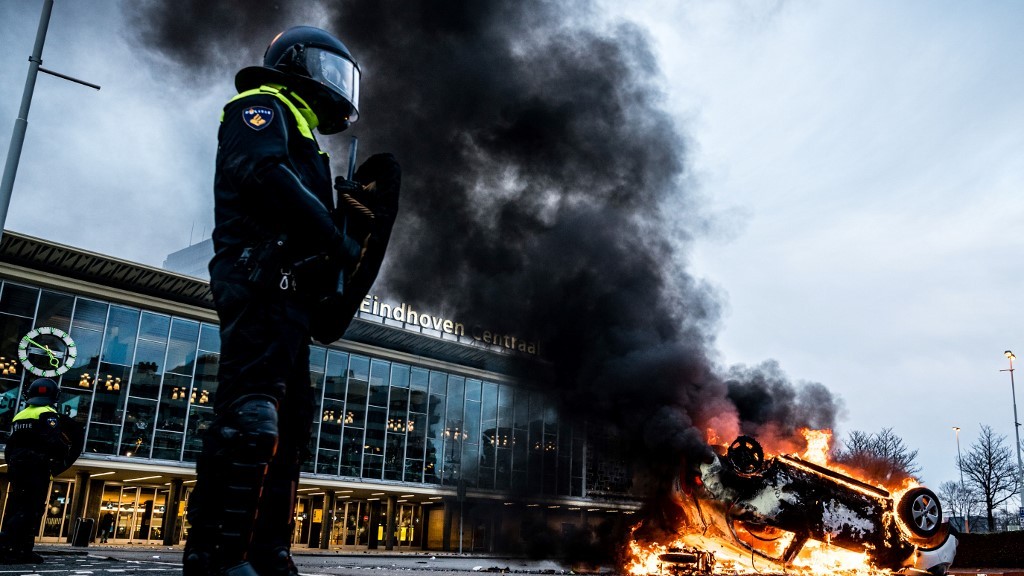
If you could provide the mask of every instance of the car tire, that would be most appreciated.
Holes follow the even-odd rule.
[[[747,436],[738,436],[729,447],[727,451],[727,459],[737,473],[743,476],[752,476],[761,472],[764,468],[765,463],[763,450],[760,444],[754,438]]]
[[[900,519],[916,538],[928,538],[935,535],[939,531],[942,521],[942,511],[940,502],[933,491],[923,487],[917,487],[905,492],[898,505],[897,512]]]

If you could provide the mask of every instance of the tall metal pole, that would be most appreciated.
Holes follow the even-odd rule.
[[[53,6],[53,0],[45,0],[42,11],[32,54],[29,58],[29,67],[20,107],[13,131],[0,186],[0,238],[5,227],[15,179],[27,129],[27,120],[38,72],[45,73],[99,90],[100,86],[69,76],[42,67],[42,52]]]
[[[960,472],[961,488],[961,496],[965,504],[964,524],[965,532],[970,533],[969,525],[970,503],[969,503],[965,487],[963,473],[961,452],[959,438],[960,427],[954,426],[953,429],[955,432],[958,454],[958,467]]]
[[[1008,359],[1010,363],[1010,368],[1002,371],[1009,371],[1011,378],[1011,389],[1012,393],[1016,443],[1016,450],[1018,463],[1019,479],[1019,487],[1020,507],[1018,511],[1019,523],[1021,515],[1024,515],[1024,463],[1022,463],[1020,438],[1019,432],[1020,424],[1018,419],[1015,395],[1014,373],[1013,362],[1015,356],[1010,350],[1006,350],[1004,354]]]
[[[41,57],[54,0],[45,0],[32,54],[29,58],[29,69],[18,116],[16,120],[6,161],[3,176],[0,182],[0,235],[2,235],[11,199],[13,186],[27,129],[27,120],[38,71],[42,63]]]

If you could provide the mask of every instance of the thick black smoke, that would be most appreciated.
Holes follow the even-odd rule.
[[[705,451],[704,426],[738,417],[730,387],[715,373],[713,343],[719,317],[718,295],[686,271],[686,255],[702,216],[692,190],[686,185],[688,144],[662,106],[662,78],[644,32],[631,24],[606,25],[595,16],[591,3],[547,0],[348,1],[336,3],[278,2],[271,11],[240,1],[194,0],[174,3],[150,2],[139,5],[135,21],[145,39],[172,61],[230,76],[239,66],[254,64],[275,31],[297,24],[319,25],[342,37],[364,69],[361,118],[352,131],[360,137],[361,157],[377,151],[393,151],[403,165],[403,200],[384,273],[375,288],[427,310],[540,342],[542,356],[554,366],[545,384],[561,393],[564,418],[580,417],[623,433],[640,460],[673,464]],[[347,138],[337,137],[326,143],[343,159]],[[178,15],[189,14],[201,27],[185,26]],[[308,21],[310,6],[325,19]],[[248,59],[222,69],[237,54]],[[211,51],[230,58],[208,58]]]
[[[754,368],[743,366],[733,366],[727,374],[728,398],[736,406],[740,420],[740,432],[770,443],[792,441],[794,431],[803,428],[814,429],[832,429],[842,408],[841,402],[822,384],[814,382],[803,382],[796,385],[792,384],[775,361],[767,361]],[[796,446],[799,451],[805,446]]]

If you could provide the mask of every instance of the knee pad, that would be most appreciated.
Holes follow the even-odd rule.
[[[222,416],[222,421],[214,424],[211,436],[216,445],[215,453],[220,457],[224,457],[231,461],[259,464],[269,463],[276,450],[278,441],[278,423],[277,404],[268,396],[248,396],[234,403],[228,409],[228,413]]]

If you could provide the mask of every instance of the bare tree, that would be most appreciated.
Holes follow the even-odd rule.
[[[962,529],[966,532],[970,531],[969,519],[975,505],[979,500],[979,495],[967,485],[952,481],[946,481],[939,486],[938,495],[945,508],[949,511],[949,515],[962,518],[964,522]]]
[[[860,431],[852,431],[843,443],[843,447],[836,452],[835,460],[847,466],[858,470],[870,478],[887,486],[896,486],[909,477],[913,477],[921,471],[920,467],[916,462],[918,450],[911,450],[905,445],[904,441],[889,428],[885,428],[875,435]]]
[[[997,507],[1015,495],[1018,481],[1015,460],[1010,449],[1006,444],[1006,437],[995,434],[989,426],[982,425],[980,436],[964,457],[962,463],[962,470],[969,486],[977,491],[986,512],[989,530],[995,530],[996,524],[994,513]]]

